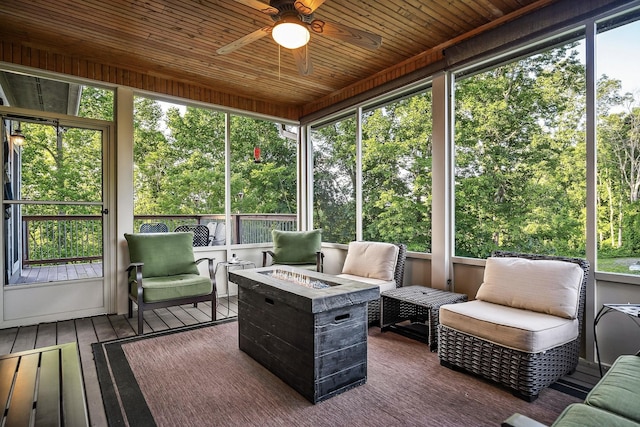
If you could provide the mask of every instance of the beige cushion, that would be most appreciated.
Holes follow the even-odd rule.
[[[378,285],[380,293],[389,290],[397,288],[395,280],[389,281],[382,280],[378,279],[352,275],[348,274],[338,274],[337,277],[358,281],[370,284]]]
[[[484,280],[477,293],[476,299],[512,307],[530,310],[571,319],[576,318],[578,309],[580,290],[583,277],[583,270],[576,263],[554,260],[535,260],[513,257],[491,257],[487,259],[484,274]]]
[[[395,245],[390,243],[374,242],[354,242],[349,243],[348,251],[343,268],[342,273],[351,275],[377,279],[385,281],[393,281],[397,260],[399,248]]]
[[[538,353],[574,340],[578,337],[578,319],[568,319],[532,311],[519,309],[483,301],[477,300],[468,302],[440,306],[439,317],[440,324],[503,346],[529,353]]]

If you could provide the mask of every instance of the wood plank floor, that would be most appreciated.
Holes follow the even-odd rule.
[[[106,315],[14,328],[0,329],[0,355],[70,342],[77,342],[79,349],[91,426],[106,427],[107,425],[91,344],[136,335],[137,325],[136,312],[130,319],[123,315]],[[211,321],[211,303],[199,303],[197,308],[187,305],[166,308],[145,312],[144,333],[160,331]],[[569,382],[591,388],[600,378],[597,364],[581,360],[575,374],[565,377]],[[219,299],[217,310],[217,319],[237,316],[237,298],[232,296],[229,301],[224,296]]]
[[[83,374],[90,421],[92,426],[103,427],[107,425],[91,344],[136,335],[137,325],[137,315],[136,310],[130,320],[126,315],[104,315],[58,322],[4,329],[0,329],[0,355],[8,354],[43,347],[77,341]],[[144,313],[145,324],[144,333],[167,330],[211,321],[211,303],[199,303],[196,309],[192,304],[153,310]],[[237,316],[237,299],[232,296],[229,301],[224,296],[219,299],[217,310],[217,319]]]
[[[103,273],[103,263],[99,261],[88,263],[73,263],[56,265],[30,266],[23,267],[19,276],[12,279],[8,286],[19,284],[38,283],[60,281],[102,277]]]

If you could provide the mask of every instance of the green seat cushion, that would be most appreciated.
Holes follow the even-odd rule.
[[[640,400],[638,397],[640,393],[640,357],[633,355],[627,355],[618,357],[610,369],[585,398],[585,403],[591,406],[615,413],[640,423]]]
[[[179,298],[210,294],[212,291],[212,284],[210,278],[194,274],[182,274],[178,275],[146,278],[142,279],[143,289],[143,301],[147,303],[167,300],[171,300]],[[131,294],[135,296],[137,292],[137,282],[133,281],[130,288]]]
[[[168,233],[141,233],[125,234],[129,250],[131,263],[143,263],[142,273],[144,278],[151,277],[171,276],[181,274],[199,274],[193,251],[193,234],[189,232],[170,232]]]
[[[609,412],[580,403],[576,403],[568,406],[559,416],[552,425],[552,427],[638,427],[637,423]]]
[[[314,264],[315,266],[317,254],[321,249],[321,229],[310,231],[300,232],[273,230],[272,235],[274,247],[274,251],[273,262],[277,264]]]

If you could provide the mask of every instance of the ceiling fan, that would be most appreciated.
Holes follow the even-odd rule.
[[[218,49],[217,53],[222,55],[230,53],[271,33],[278,44],[291,50],[300,74],[307,75],[312,73],[312,66],[306,46],[310,37],[310,32],[321,35],[330,37],[368,49],[374,50],[381,46],[382,39],[380,35],[353,28],[342,24],[327,22],[314,17],[315,10],[323,4],[325,0],[272,0],[267,4],[257,0],[233,0],[270,16],[275,21],[274,25],[261,28],[245,36]]]

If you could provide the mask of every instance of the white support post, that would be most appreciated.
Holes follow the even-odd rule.
[[[231,148],[231,117],[230,113],[225,113],[225,193],[225,246],[227,249],[227,259],[229,259],[231,255],[229,251],[229,248],[232,243],[233,236],[231,224]]]
[[[585,43],[586,73],[586,113],[587,117],[586,144],[586,256],[590,263],[591,269],[587,284],[584,320],[587,325],[593,325],[595,317],[599,304],[597,297],[595,275],[597,256],[597,141],[597,119],[596,115],[597,109],[597,94],[596,89],[597,83],[596,56],[596,21],[591,21],[586,27]],[[594,329],[588,326],[585,330],[585,356],[588,361],[595,361]]]
[[[432,172],[433,189],[432,200],[432,232],[431,287],[446,290],[453,290],[452,257],[454,233],[453,226],[453,147],[452,128],[453,124],[451,103],[452,85],[450,73],[445,72],[435,75],[432,84],[432,113],[433,121]]]
[[[118,207],[115,211],[116,219],[116,235],[115,239],[118,243],[118,249],[116,259],[117,266],[115,284],[116,282],[116,290],[114,298],[111,302],[111,310],[121,314],[128,312],[128,285],[127,278],[124,272],[129,262],[124,233],[134,231],[133,213],[134,209],[134,179],[133,175],[134,163],[133,153],[134,137],[133,114],[134,97],[132,89],[119,86],[116,90],[116,146],[117,170],[114,175],[116,188],[116,202]]]
[[[355,187],[356,207],[356,240],[360,241],[363,240],[363,220],[362,216],[363,210],[363,179],[362,174],[363,170],[362,165],[362,118],[363,112],[362,107],[358,107],[356,114],[356,189]]]
[[[300,126],[298,132],[297,150],[298,166],[297,172],[298,176],[297,182],[298,206],[297,212],[298,230],[311,230],[313,227],[313,219],[312,215],[313,209],[313,152],[311,144],[310,129],[308,126]]]

